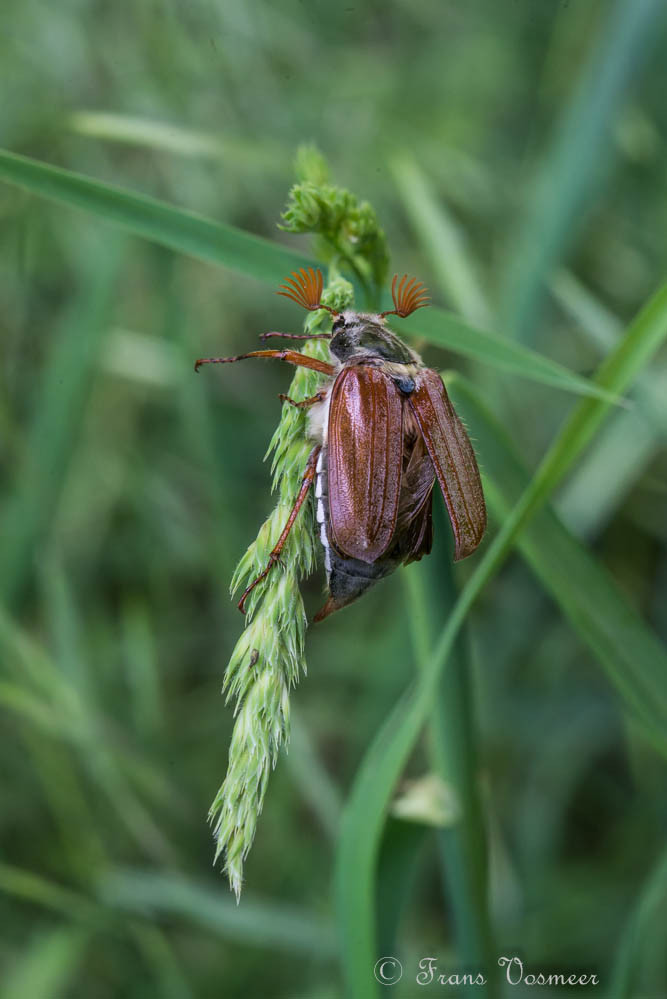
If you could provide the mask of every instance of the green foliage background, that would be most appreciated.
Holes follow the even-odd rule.
[[[352,6],[231,0],[117,4],[7,0],[0,14],[0,133],[5,149],[196,213],[216,225],[123,199],[107,187],[66,189],[66,178],[0,155],[1,504],[0,513],[0,796],[0,997],[303,996],[374,995],[373,959],[395,953],[406,971],[393,996],[412,996],[418,959],[436,954],[442,971],[489,968],[499,954],[518,954],[531,969],[597,972],[605,996],[665,996],[667,624],[667,366],[659,346],[667,329],[667,267],[665,12],[657,0],[362,3]],[[276,363],[192,372],[194,357],[252,350],[265,329],[300,330],[303,315],[273,291],[294,260],[310,258],[311,243],[276,229],[302,142],[315,141],[330,163],[332,180],[371,202],[387,235],[392,268],[425,279],[438,306],[405,322],[430,365],[459,371],[448,383],[476,441],[493,516],[486,547],[466,564],[450,569],[448,528],[440,511],[434,556],[394,577],[307,635],[308,675],[292,695],[292,740],[271,778],[239,908],[216,870],[206,812],[224,774],[233,718],[219,693],[223,671],[243,623],[227,591],[234,567],[272,506],[269,468],[262,463],[291,374]],[[384,814],[405,760],[407,777],[436,770],[458,802],[441,829]],[[310,616],[321,603],[322,572],[303,588]],[[598,390],[628,394],[629,408],[601,402]],[[447,626],[459,614],[464,628],[450,656]],[[526,523],[510,512],[528,484],[523,507]],[[272,240],[274,247],[242,238],[241,230]]]

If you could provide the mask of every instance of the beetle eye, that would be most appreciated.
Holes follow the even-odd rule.
[[[336,318],[333,324],[332,328],[332,332],[335,334],[341,331],[345,326],[345,321],[343,316]]]

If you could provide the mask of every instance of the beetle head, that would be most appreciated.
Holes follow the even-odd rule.
[[[369,314],[346,311],[335,318],[332,329],[332,338],[329,346],[332,354],[343,363],[355,359],[379,359],[401,364],[409,364],[415,362],[415,355],[386,325],[383,317],[378,314]]]
[[[385,361],[402,364],[409,364],[420,360],[386,325],[385,316],[392,315],[405,317],[429,303],[429,299],[424,284],[406,275],[398,283],[398,275],[393,276],[392,295],[394,309],[377,314],[358,313],[350,310],[339,312],[321,302],[323,290],[323,278],[320,270],[302,268],[284,280],[277,293],[290,299],[310,311],[327,310],[334,319],[331,336],[330,350],[340,361],[345,362],[353,359]]]

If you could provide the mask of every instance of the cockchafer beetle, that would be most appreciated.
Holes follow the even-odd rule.
[[[376,314],[334,310],[322,304],[323,279],[320,270],[293,271],[277,291],[310,311],[326,308],[334,318],[331,333],[316,335],[330,340],[331,364],[292,350],[259,350],[232,357],[197,359],[195,370],[207,363],[231,363],[251,357],[276,358],[323,373],[328,381],[314,396],[300,401],[281,396],[286,403],[309,410],[309,436],[314,443],[292,511],[262,573],[246,589],[238,605],[244,613],[247,596],[279,560],[283,546],[313,483],[328,585],[328,600],[315,617],[316,622],[350,603],[399,566],[423,558],[432,548],[432,490],[437,478],[447,507],[455,540],[454,560],[467,558],[480,544],[486,525],[486,508],[475,454],[466,431],[452,405],[439,374],[423,364],[418,354],[401,341],[385,322],[388,315],[403,317],[430,303],[423,283],[394,276],[392,287],[394,309]],[[260,338],[314,339],[310,336],[269,332]]]

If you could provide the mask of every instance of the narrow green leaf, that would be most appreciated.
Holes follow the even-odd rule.
[[[181,964],[168,936],[157,927],[137,918],[135,922],[130,921],[128,928],[154,977],[156,986],[156,993],[162,999],[194,999],[194,993],[190,987]]]
[[[0,178],[54,201],[90,212],[131,232],[169,248],[275,285],[291,270],[313,264],[310,259],[288,248],[157,200],[16,154],[0,150]]]
[[[426,740],[430,766],[439,776],[449,790],[459,813],[457,821],[438,831],[437,836],[447,896],[447,909],[451,914],[458,957],[468,967],[483,969],[487,979],[487,993],[492,998],[495,994],[495,947],[493,943],[488,907],[486,832],[480,795],[467,635],[461,634],[452,653],[449,669],[442,677],[429,718]],[[416,660],[421,670],[427,667],[436,638],[435,622],[443,619],[455,602],[457,594],[451,557],[451,543],[442,507],[439,503],[434,511],[434,556],[422,565],[415,564],[404,573],[410,600],[409,615]]]
[[[400,330],[426,339],[432,343],[499,370],[577,394],[600,398],[613,403],[619,403],[618,394],[613,393],[542,355],[524,346],[494,333],[478,329],[456,315],[435,307],[418,310],[413,316],[401,322]]]
[[[654,366],[638,378],[630,397],[634,405],[632,411],[620,411],[612,416],[599,438],[595,450],[585,457],[564,487],[557,500],[556,507],[564,522],[580,536],[588,537],[598,532],[610,518],[656,454],[667,434],[667,368]],[[584,336],[597,347],[607,352],[621,337],[621,322],[571,274],[561,271],[551,282],[552,293],[567,315],[576,322]]]
[[[287,755],[287,762],[295,781],[305,801],[309,804],[327,835],[335,842],[338,834],[342,805],[338,789],[319,757],[315,741],[308,729],[305,721],[297,710],[291,709],[291,720],[290,750]]]
[[[389,818],[386,825],[378,861],[377,892],[377,911],[379,947],[383,954],[394,955],[397,944],[397,935],[401,920],[415,886],[425,847],[433,834],[433,828],[414,821],[405,821]]]
[[[592,204],[596,184],[599,191],[602,169],[613,162],[609,149],[611,126],[627,91],[636,81],[642,64],[657,34],[658,23],[664,15],[664,4],[659,0],[616,0],[613,4],[601,6],[606,19],[551,143],[527,200],[529,207],[510,252],[504,282],[502,315],[506,326],[521,339],[529,339],[541,295],[551,270],[575,238]]]
[[[77,439],[92,376],[108,324],[108,316],[121,257],[119,241],[109,246],[104,263],[59,324],[43,373],[22,462],[0,520],[0,545],[3,555],[0,565],[0,595],[8,604],[18,594],[28,575],[33,559],[55,510],[71,455]]]
[[[136,728],[140,732],[153,735],[158,732],[164,723],[162,704],[161,680],[153,630],[148,607],[140,600],[131,600],[126,603],[122,610],[121,623],[123,641],[126,652],[126,666],[127,684],[130,695],[129,704]]]
[[[427,742],[430,766],[445,783],[458,803],[459,820],[437,833],[448,910],[451,914],[458,957],[468,967],[484,968],[489,996],[495,995],[495,950],[489,916],[487,877],[488,868],[486,834],[477,776],[474,715],[469,675],[470,667],[466,635],[459,635],[447,676],[443,675],[428,725]],[[440,287],[465,320],[489,326],[492,313],[481,278],[465,244],[465,236],[442,199],[438,198],[422,168],[412,154],[403,154],[390,164],[405,210]],[[429,658],[436,634],[420,634],[431,630],[428,624],[439,620],[455,602],[456,592],[450,553],[442,550],[450,545],[441,506],[435,507],[435,542],[434,557],[405,575],[410,599],[410,619],[416,658],[423,669]]]
[[[455,309],[473,323],[488,326],[491,321],[491,311],[479,277],[465,247],[463,234],[433,190],[426,175],[412,155],[404,154],[389,163],[406,212],[436,277],[440,288],[447,292]]]
[[[269,144],[265,135],[260,147],[255,140],[247,141],[232,134],[214,134],[190,129],[150,118],[100,111],[81,110],[70,113],[64,124],[74,132],[97,139],[151,149],[171,154],[203,160],[216,160],[233,164],[236,171],[256,167],[265,172],[283,172],[290,167],[290,159],[283,146],[277,143]]]
[[[623,333],[623,325],[620,319],[615,315],[600,301],[569,271],[561,270],[553,275],[549,284],[550,290],[554,298],[569,318],[576,323],[589,342],[595,346],[603,353],[613,348]]]
[[[632,999],[640,994],[639,990],[645,977],[641,962],[648,940],[656,937],[664,955],[664,931],[665,905],[667,898],[667,848],[661,854],[641,890],[635,907],[630,915],[621,940],[612,972],[608,999]],[[652,989],[657,983],[646,983]],[[664,984],[663,980],[658,988]]]
[[[227,893],[222,894],[218,888],[207,887],[178,874],[153,872],[146,870],[117,870],[104,877],[98,889],[105,904],[132,912],[151,912],[155,917],[178,918],[226,938],[257,947],[269,947],[326,958],[335,954],[335,940],[332,929],[327,923],[303,909],[250,898],[245,893],[241,903],[237,905]]]
[[[12,897],[36,904],[74,920],[88,922],[94,919],[95,907],[88,899],[45,878],[24,869],[0,863],[0,891]]]
[[[59,929],[39,936],[30,943],[15,963],[4,970],[3,976],[4,980],[0,992],[0,999],[55,999],[66,994],[82,959],[87,937],[81,930]]]
[[[49,720],[47,708],[36,698],[20,694],[19,688],[4,683],[0,692],[4,704],[30,722],[29,733],[35,725],[47,733],[76,743],[81,762],[91,774],[96,785],[108,795],[117,816],[146,851],[151,855],[173,860],[174,852],[162,830],[130,784],[128,778],[145,790],[149,789],[162,799],[174,796],[166,793],[166,782],[135,748],[131,752],[120,742],[109,739],[110,727],[104,724],[98,711],[81,696],[40,646],[0,609],[0,648],[5,656],[0,661],[19,684],[27,679],[41,692],[48,692],[54,718]],[[50,793],[56,785],[46,781]]]
[[[640,478],[661,447],[661,436],[648,418],[641,400],[632,412],[614,413],[601,433],[596,447],[587,457],[568,482],[555,505],[564,522],[580,536],[587,537],[595,536],[611,519],[614,513]],[[663,399],[667,399],[667,392],[663,392]]]
[[[78,741],[85,735],[85,727],[80,719],[73,719],[68,713],[55,711],[52,703],[43,700],[33,694],[25,687],[18,684],[0,680],[0,706],[15,714],[35,728],[67,740]]]
[[[457,601],[440,636],[431,659],[411,689],[403,695],[376,736],[360,765],[343,817],[336,881],[343,958],[348,984],[353,994],[367,995],[373,990],[367,974],[375,960],[374,880],[377,857],[386,811],[397,781],[431,709],[437,688],[457,635],[473,603],[504,562],[520,532],[583,451],[609,410],[609,404],[589,397],[579,403],[554,442],[525,491],[482,556]],[[595,377],[598,384],[610,392],[624,392],[667,335],[667,287],[665,283],[641,311],[616,350],[606,359]]]
[[[538,513],[517,540],[518,547],[545,587],[558,603],[574,629],[595,655],[646,737],[667,754],[667,652],[651,630],[628,603],[609,574],[562,524],[552,510],[544,509]],[[474,388],[458,375],[448,382],[450,394],[460,415],[473,427],[477,444],[484,456],[484,466],[488,477],[487,498],[498,519],[505,517],[527,484],[528,476],[506,435],[480,400]]]
[[[15,154],[0,150],[0,178],[62,204],[88,211],[133,233],[180,252],[211,262],[262,281],[275,287],[290,270],[314,264],[312,260],[286,247],[147,197]],[[482,363],[571,392],[609,397],[603,390],[553,361],[494,334],[477,329],[440,309],[422,310],[404,324],[402,329]]]

